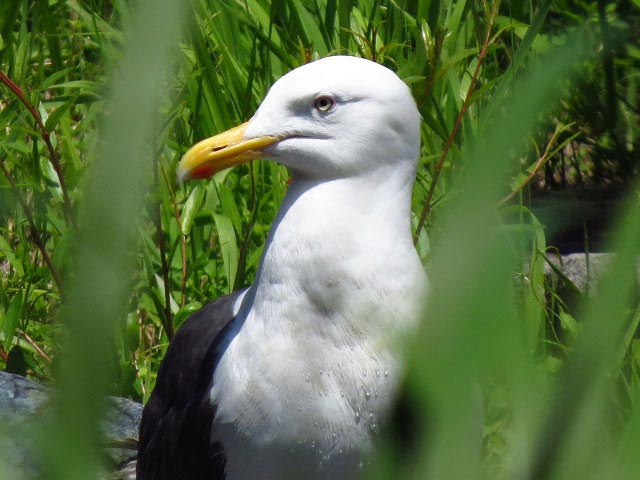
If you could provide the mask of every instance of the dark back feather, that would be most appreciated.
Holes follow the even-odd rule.
[[[218,344],[233,321],[233,305],[241,292],[235,292],[206,305],[190,316],[178,330],[171,342],[160,368],[154,390],[144,408],[140,427],[137,472],[137,480],[211,480],[224,479],[225,456],[221,445],[210,437],[215,410],[209,399],[212,378],[220,354]]]

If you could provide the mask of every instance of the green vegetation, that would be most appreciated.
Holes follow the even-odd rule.
[[[267,161],[219,173],[211,181],[178,185],[173,171],[179,158],[193,142],[247,120],[277,77],[314,58],[338,53],[365,56],[392,68],[411,86],[423,119],[423,148],[413,206],[416,242],[432,282],[431,300],[420,336],[415,337],[407,384],[421,441],[417,450],[403,457],[392,439],[385,437],[372,475],[376,478],[635,478],[640,474],[636,445],[640,445],[640,357],[638,297],[631,294],[640,232],[637,190],[631,188],[640,148],[640,4],[639,0],[599,1],[336,1],[215,1],[12,0],[0,5],[0,368],[59,385],[52,427],[40,435],[51,478],[96,478],[98,400],[104,392],[146,401],[171,334],[191,312],[211,299],[251,283],[270,224],[287,189],[287,170]],[[543,279],[548,232],[528,208],[534,190],[562,185],[597,186],[606,184],[629,188],[628,210],[612,213],[619,221],[612,250],[621,252],[596,296],[568,306]]]

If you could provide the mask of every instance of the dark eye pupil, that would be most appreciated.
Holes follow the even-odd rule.
[[[324,96],[320,97],[315,100],[314,105],[317,109],[324,111],[328,110],[333,104],[334,103],[332,99],[328,97]]]

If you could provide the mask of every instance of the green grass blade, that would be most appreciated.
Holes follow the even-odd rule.
[[[59,365],[58,385],[53,405],[53,423],[43,433],[41,445],[44,467],[49,479],[97,479],[100,441],[98,421],[101,415],[101,397],[105,389],[110,340],[129,293],[132,257],[129,253],[134,245],[136,219],[140,216],[143,196],[142,180],[151,170],[151,150],[149,141],[154,133],[152,120],[161,88],[158,79],[162,77],[168,64],[166,45],[176,42],[183,2],[177,1],[144,1],[140,3],[135,25],[129,37],[119,72],[115,77],[109,117],[105,125],[104,140],[89,183],[85,187],[86,194],[81,219],[82,231],[77,243],[75,276],[68,279],[72,295],[61,313],[65,326],[64,354]]]
[[[425,451],[419,456],[417,472],[430,478],[476,478],[480,473],[479,457],[482,416],[478,389],[482,376],[499,374],[509,379],[517,412],[522,415],[535,408],[528,391],[535,383],[523,352],[527,351],[523,325],[517,321],[513,311],[510,274],[517,258],[503,237],[496,233],[497,220],[495,208],[515,151],[522,151],[525,138],[537,121],[540,112],[556,98],[560,81],[569,76],[573,65],[585,56],[585,40],[577,36],[538,65],[531,76],[519,82],[513,92],[528,92],[528,96],[514,94],[499,108],[507,114],[491,121],[491,128],[477,143],[466,147],[466,170],[456,190],[460,193],[455,201],[449,204],[442,228],[448,240],[434,247],[429,270],[433,287],[422,332],[413,354],[414,362],[410,372],[414,393],[422,404],[431,406],[429,413],[429,436],[424,439]],[[479,279],[492,279],[489,285]],[[517,418],[518,422],[527,422],[527,418]]]

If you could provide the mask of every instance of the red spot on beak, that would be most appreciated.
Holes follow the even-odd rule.
[[[204,165],[197,167],[190,173],[190,177],[193,178],[200,179],[204,179],[209,177],[213,175],[214,171],[214,169],[209,166],[205,165]]]

